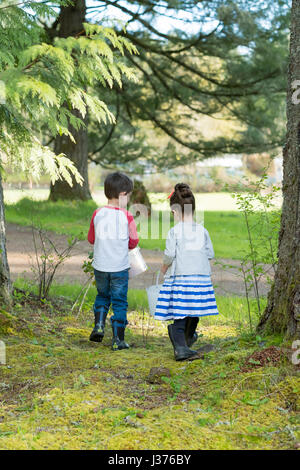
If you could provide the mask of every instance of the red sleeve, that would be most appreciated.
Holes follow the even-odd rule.
[[[129,212],[127,212],[127,217],[129,228],[129,244],[128,246],[130,250],[135,248],[138,244],[139,240],[137,232],[136,224],[132,214]]]
[[[98,209],[94,211],[90,224],[90,226],[87,238],[90,244],[94,244],[95,240],[95,234],[94,219],[99,209]]]

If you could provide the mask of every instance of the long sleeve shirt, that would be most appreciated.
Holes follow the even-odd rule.
[[[117,207],[109,206],[105,206],[94,211],[91,221],[88,236],[88,241],[94,245],[94,256],[92,265],[97,271],[112,272],[116,272],[124,270],[130,267],[128,251],[136,247],[139,241],[135,222],[131,213],[124,209]]]
[[[214,252],[212,243],[208,232],[203,225],[192,222],[180,222],[173,227],[168,233],[166,241],[166,248],[164,252],[164,256],[163,263],[169,266],[166,276],[174,275],[211,274],[211,269],[209,259],[214,258]]]

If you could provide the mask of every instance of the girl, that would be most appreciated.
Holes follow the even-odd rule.
[[[215,315],[219,313],[217,307],[213,287],[211,281],[211,272],[209,260],[214,257],[213,246],[208,232],[201,224],[197,224],[193,219],[195,208],[195,198],[188,184],[180,183],[175,186],[174,191],[169,195],[171,208],[175,219],[178,223],[168,232],[161,271],[165,276],[164,282],[159,294],[155,314],[155,320],[174,320],[173,324],[168,324],[168,333],[174,349],[175,360],[179,361],[191,358],[195,359],[199,351],[194,351],[189,348],[197,339],[196,329],[200,316]]]

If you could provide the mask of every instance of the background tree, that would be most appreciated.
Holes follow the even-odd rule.
[[[283,201],[278,250],[278,265],[275,276],[274,284],[268,296],[268,304],[258,327],[259,331],[278,333],[284,332],[291,337],[300,337],[300,146],[300,110],[299,91],[294,89],[299,88],[300,80],[300,4],[298,0],[293,0],[291,14],[290,56],[289,61],[287,99],[287,128],[286,141],[283,151]]]
[[[289,5],[281,0],[271,1],[236,0],[232,1],[161,0],[123,1],[96,0],[86,7],[86,18],[103,24],[109,18],[122,15],[127,24],[125,33],[117,24],[116,29],[134,43],[139,51],[139,56],[128,55],[127,60],[138,69],[141,86],[137,88],[126,82],[121,91],[116,83],[108,97],[102,86],[98,86],[96,92],[107,100],[109,106],[116,116],[116,123],[99,128],[90,115],[88,151],[89,159],[107,168],[122,165],[135,170],[140,163],[154,165],[159,168],[170,167],[222,153],[250,153],[275,150],[284,143],[284,93],[286,89],[285,71],[287,64]],[[209,140],[199,125],[201,116],[210,117],[212,121],[222,119],[235,125],[229,133],[227,128],[223,135]],[[81,11],[63,8],[50,28],[46,28],[52,37],[60,33],[60,28],[67,16],[70,30],[75,13],[78,17]],[[161,26],[163,21],[169,21],[174,29],[166,32]],[[160,142],[161,133],[166,137],[163,149]],[[154,140],[153,133],[158,137]]]
[[[61,199],[68,199],[71,192],[71,199],[75,194],[78,199],[87,200],[91,198],[88,182],[87,153],[88,149],[87,142],[87,129],[88,113],[83,117],[79,111],[75,109],[71,111],[73,115],[82,119],[85,124],[77,130],[70,126],[70,131],[75,140],[71,140],[69,136],[63,135],[59,135],[55,138],[54,149],[55,153],[64,153],[73,161],[76,167],[83,178],[83,184],[73,184],[71,187],[67,182],[62,180],[50,185],[50,199],[54,200]],[[62,5],[59,20],[60,27],[57,36],[61,38],[67,38],[70,36],[80,37],[84,31],[85,15],[85,0],[76,0],[73,5]]]
[[[130,79],[134,79],[133,71],[121,62],[120,57],[116,58],[108,44],[112,44],[121,55],[125,49],[135,52],[135,47],[131,45],[127,39],[118,36],[113,30],[90,24],[83,24],[84,36],[56,38],[51,45],[44,42],[45,36],[44,30],[36,21],[37,14],[45,18],[53,17],[54,11],[49,0],[46,5],[42,2],[26,2],[26,9],[19,4],[0,3],[0,81],[4,84],[5,96],[1,96],[0,107],[0,143],[1,173],[4,164],[8,164],[17,171],[22,170],[37,180],[42,173],[48,173],[53,184],[56,180],[65,180],[70,185],[82,185],[82,178],[73,162],[62,153],[58,155],[42,143],[42,137],[45,130],[54,137],[64,135],[74,142],[70,129],[77,131],[85,124],[81,118],[85,118],[88,108],[98,122],[115,121],[113,116],[103,101],[92,93],[98,79],[111,86],[115,80],[121,85],[122,76],[126,75]],[[0,177],[0,292],[6,301],[9,300],[11,285],[6,253],[5,216],[2,186]]]

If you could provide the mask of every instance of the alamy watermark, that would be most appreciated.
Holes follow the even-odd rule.
[[[183,220],[189,222],[178,227],[176,231],[176,238],[185,240],[185,248],[192,251],[204,248],[206,242],[204,224],[204,211],[199,211],[192,213],[192,206],[185,203],[183,213],[180,205],[175,204],[170,207],[170,211],[151,211],[151,217],[148,216],[148,210],[147,206],[140,204],[134,204],[129,207],[129,213],[126,206],[119,201],[119,208],[113,206],[112,209],[119,209],[121,210],[114,211],[115,217],[111,217],[111,212],[106,210],[99,210],[94,220],[95,233],[99,240],[127,240],[127,235],[128,227],[125,221],[129,214],[133,216],[134,220],[128,219],[130,237],[133,237],[135,232],[134,225],[138,225],[139,236],[143,239],[157,240],[161,238],[168,238],[169,232],[173,225],[172,214],[173,212],[175,224]],[[110,206],[104,206],[106,209]]]
[[[0,365],[5,365],[6,363],[6,346],[4,342],[0,340]]]
[[[292,352],[291,360],[294,365],[296,365],[300,364],[300,340],[297,340],[292,343],[292,348],[293,354]]]
[[[5,104],[6,102],[6,94],[5,83],[2,81],[0,81],[0,104]]]
[[[296,105],[300,104],[300,96],[299,98],[300,90],[300,80],[294,80],[292,83],[292,89],[294,89],[295,90],[292,95],[292,102],[295,106]]]

